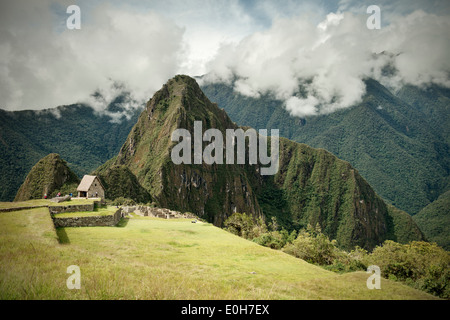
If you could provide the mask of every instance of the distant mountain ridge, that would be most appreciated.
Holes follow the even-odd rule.
[[[385,200],[413,215],[433,201],[441,194],[450,188],[450,128],[449,124],[450,110],[450,90],[434,86],[428,89],[406,86],[395,95],[375,80],[366,79],[366,92],[360,104],[331,114],[307,117],[303,119],[291,116],[280,101],[267,94],[258,99],[247,97],[233,91],[232,86],[221,83],[207,84],[202,85],[202,89],[209,98],[219,104],[237,124],[269,129],[278,127],[281,136],[318,148],[323,148],[352,164]]]
[[[417,214],[413,218],[414,220],[423,232],[427,240],[436,243],[448,251],[450,251],[450,241],[449,237],[450,231],[450,190],[443,194],[436,200],[424,208]]]
[[[38,111],[10,111],[0,110],[0,182],[2,186],[0,190],[0,201],[12,201],[31,168],[41,159],[51,153],[56,153],[66,160],[71,168],[79,177],[93,170],[117,153],[142,109],[134,111],[129,119],[122,115],[120,123],[112,122],[109,116],[95,112],[92,108],[86,105],[76,104]],[[121,99],[116,99],[117,105],[114,101],[108,106],[107,111],[114,112],[121,111],[120,107]]]
[[[204,130],[211,128],[225,129],[238,127],[225,112],[207,98],[194,79],[186,76],[177,76],[169,81],[163,88],[154,95],[140,115],[140,110],[130,119],[123,118],[121,123],[111,123],[109,117],[97,114],[89,107],[81,105],[66,106],[41,112],[30,111],[14,112],[0,111],[0,147],[2,152],[0,167],[6,187],[2,194],[16,194],[9,184],[21,184],[17,173],[25,172],[48,153],[59,152],[78,175],[93,172],[99,175],[107,190],[107,198],[130,197],[142,203],[154,201],[161,206],[181,211],[191,211],[219,226],[233,212],[238,211],[268,218],[275,216],[283,227],[298,228],[318,223],[326,234],[336,239],[342,247],[348,248],[358,245],[369,249],[387,239],[403,242],[423,239],[423,235],[414,222],[406,213],[386,204],[350,164],[337,158],[325,150],[316,149],[284,139],[280,139],[280,171],[274,176],[262,177],[258,172],[258,166],[242,165],[174,165],[170,159],[170,150],[174,145],[169,138],[174,129],[181,127],[191,130],[195,120],[202,121]],[[274,104],[267,107],[273,109],[272,121],[276,120],[277,113],[283,121],[282,111]],[[265,118],[253,115],[253,119],[264,121],[253,128],[271,128],[263,125]],[[289,119],[279,130],[290,130]],[[229,108],[227,104],[221,103],[220,107]],[[250,109],[242,108],[243,113]]]
[[[280,167],[276,176],[263,176],[259,174],[260,165],[201,164],[196,165],[174,164],[170,159],[171,149],[177,144],[169,140],[174,129],[183,128],[191,132],[195,121],[202,121],[204,130],[214,128],[221,130],[238,128],[223,110],[207,98],[193,78],[179,75],[167,82],[150,100],[117,155],[95,171],[105,185],[126,185],[136,191],[136,197],[144,195],[144,189],[160,206],[183,212],[189,211],[219,226],[234,212],[243,212],[268,219],[274,215],[286,228],[298,228],[317,223],[327,235],[337,240],[342,247],[350,248],[356,245],[370,249],[388,239],[404,242],[423,239],[422,234],[409,215],[402,211],[386,205],[370,186],[348,162],[340,160],[327,151],[313,148],[284,139],[280,139]],[[107,189],[107,197],[129,197],[127,190]]]

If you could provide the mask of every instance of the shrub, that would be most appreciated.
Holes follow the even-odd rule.
[[[331,265],[336,259],[344,257],[344,253],[337,248],[335,240],[330,241],[327,236],[321,233],[318,226],[315,228],[308,226],[306,230],[301,230],[295,240],[290,244],[286,245],[283,251],[311,263],[321,265]]]
[[[450,280],[450,271],[448,266],[440,265],[436,266],[432,264],[426,271],[425,275],[417,282],[417,287],[421,289],[430,293],[446,299],[450,299],[450,288],[449,284]]]
[[[360,270],[366,270],[368,265],[376,265],[380,267],[382,276],[393,281],[402,281],[411,286],[443,298],[450,299],[450,253],[435,244],[421,241],[413,241],[407,244],[402,244],[389,240],[378,246],[370,253],[363,249],[358,247],[348,253],[338,248],[336,240],[331,240],[322,233],[319,226],[313,227],[309,225],[306,229],[301,230],[298,234],[294,231],[290,233],[283,228],[280,232],[275,218],[271,220],[268,229],[262,219],[255,220],[245,214],[236,213],[226,220],[225,225],[230,232],[251,240],[261,245],[275,249],[280,249],[285,252],[313,264],[319,265],[331,271],[342,273]]]
[[[280,231],[275,231],[267,232],[262,234],[258,237],[254,238],[253,241],[261,245],[275,249],[281,249],[288,244],[295,240],[297,234],[295,230],[290,233],[287,230],[283,229]]]
[[[122,197],[117,197],[119,198],[115,198],[112,202],[112,205],[119,206],[131,206],[136,204],[134,200]]]
[[[225,229],[234,234],[255,242],[263,246],[269,247],[273,249],[282,249],[287,243],[291,243],[296,237],[297,233],[293,230],[290,234],[285,228],[278,232],[278,224],[276,218],[272,217],[267,228],[265,221],[260,217],[256,219],[244,213],[233,213],[224,223]]]
[[[346,270],[349,271],[366,270],[369,265],[367,261],[368,257],[368,251],[358,246],[348,254],[348,259],[349,259]]]
[[[250,216],[245,213],[233,213],[230,217],[225,220],[224,225],[225,229],[234,234],[242,237],[251,240],[268,231],[264,221],[261,217],[255,220]]]
[[[274,249],[281,249],[284,245],[283,241],[279,232],[268,232],[260,235],[260,236],[253,239],[254,242],[267,247]]]
[[[372,253],[368,256],[368,262],[379,266],[384,277],[403,281],[412,286],[438,296],[445,298],[450,298],[450,288],[449,284],[450,278],[450,254],[435,244],[421,241],[414,241],[407,244],[401,244],[388,240],[381,246],[376,247]]]

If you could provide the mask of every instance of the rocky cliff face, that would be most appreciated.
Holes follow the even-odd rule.
[[[226,113],[204,95],[194,79],[186,76],[177,76],[162,87],[148,103],[117,156],[99,169],[96,174],[104,181],[108,181],[109,170],[115,167],[127,168],[141,187],[147,191],[160,206],[183,212],[189,211],[219,226],[234,212],[242,212],[267,218],[275,216],[285,228],[299,228],[318,223],[326,234],[337,240],[341,246],[349,248],[358,245],[369,249],[389,238],[399,241],[395,227],[393,213],[367,183],[350,164],[337,158],[327,151],[313,148],[281,138],[279,147],[280,155],[278,172],[272,176],[260,175],[261,163],[251,164],[174,164],[171,158],[171,151],[178,143],[170,141],[173,130],[182,128],[193,134],[195,121],[201,121],[203,131],[210,128],[219,129],[225,138],[226,129],[238,129]],[[415,233],[414,239],[421,239],[421,234],[412,220],[404,234]],[[410,220],[405,212],[398,211],[394,213]],[[131,197],[119,192],[116,196]],[[202,150],[210,143],[203,142]]]
[[[34,199],[42,199],[46,193],[49,198],[55,196],[59,191],[63,194],[72,193],[76,194],[76,190],[80,180],[72,170],[68,167],[66,162],[57,154],[52,153],[42,159],[31,169],[24,182],[19,189],[14,201],[24,201]]]
[[[189,165],[175,165],[171,160],[171,150],[176,143],[171,141],[171,133],[178,128],[184,128],[193,133],[194,120],[202,121],[203,129],[216,128],[222,131],[237,128],[235,124],[229,119],[225,112],[209,101],[200,89],[194,79],[183,76],[178,76],[169,81],[147,104],[137,123],[133,128],[115,160],[107,166],[97,171],[102,180],[109,184],[107,170],[119,166],[128,168],[142,187],[150,193],[152,198],[161,206],[184,212],[192,212],[219,225],[233,212],[247,212],[257,215],[262,214],[251,186],[246,176],[246,170],[244,166],[195,164]],[[120,196],[129,197],[126,193]]]

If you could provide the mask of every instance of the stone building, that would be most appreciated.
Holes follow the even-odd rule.
[[[98,177],[97,176],[85,175],[81,181],[77,189],[78,195],[78,197],[87,198],[98,198],[105,199],[105,190]]]

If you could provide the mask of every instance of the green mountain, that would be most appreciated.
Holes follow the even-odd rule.
[[[450,90],[436,87],[426,90],[410,86],[402,89],[395,95],[375,80],[367,79],[366,84],[366,93],[361,103],[350,108],[325,115],[307,117],[303,119],[291,116],[285,109],[282,102],[275,99],[269,94],[263,95],[260,99],[249,98],[234,92],[232,86],[218,83],[202,85],[202,89],[211,100],[218,102],[237,124],[250,126],[255,128],[280,129],[280,135],[295,141],[307,144],[313,147],[326,149],[340,158],[351,163],[386,201],[412,215],[418,212],[449,188],[450,159],[449,108]]]
[[[440,246],[447,250],[450,250],[450,240],[448,236],[450,233],[450,190],[443,194],[436,200],[424,208],[417,214],[413,218],[414,220],[423,232],[428,241],[436,242]]]
[[[132,173],[128,167],[123,165],[116,165],[115,162],[116,158],[113,158],[98,168],[96,170],[93,174],[97,176],[100,171],[102,176],[101,178],[103,186],[107,189],[106,197],[109,199],[115,199],[119,197],[124,197],[135,200],[140,203],[148,203],[152,201],[152,198],[146,189],[143,188],[137,180],[136,176]]]
[[[141,110],[137,110],[130,118],[123,116],[119,122],[111,122],[111,118],[104,114],[98,114],[90,107],[83,105],[72,105],[39,111],[18,111],[12,112],[0,110],[0,185],[0,201],[12,201],[31,168],[42,158],[51,153],[58,153],[65,159],[77,175],[81,176],[90,172],[115,155],[119,150],[131,128],[135,123]],[[120,100],[115,103],[111,103],[109,107],[120,107]],[[111,112],[115,111],[107,109]]]
[[[348,162],[339,159],[328,151],[317,149],[282,138],[279,142],[280,155],[278,172],[272,176],[264,176],[260,174],[262,167],[261,163],[253,165],[211,164],[173,164],[171,157],[172,149],[178,144],[171,141],[171,134],[175,129],[182,128],[193,134],[194,121],[201,121],[203,129],[216,128],[225,136],[225,129],[238,129],[225,112],[207,98],[194,79],[186,76],[175,76],[152,97],[125,141],[118,155],[99,168],[95,172],[106,186],[138,183],[161,206],[180,211],[189,211],[219,226],[234,212],[243,212],[268,219],[275,216],[281,225],[289,229],[304,227],[308,224],[319,224],[324,233],[337,240],[341,247],[348,248],[358,245],[370,249],[388,239],[403,242],[422,239],[422,234],[408,214],[385,204],[370,186]],[[114,196],[131,197],[125,192],[114,189]],[[114,183],[111,176],[116,169],[127,174],[115,174]],[[209,144],[203,142],[203,149]],[[110,191],[107,187],[107,198]]]
[[[186,77],[178,76],[168,82],[162,89],[155,93],[128,136],[117,157],[98,169],[95,174],[101,177],[103,185],[124,184],[130,184],[130,176],[121,175],[126,179],[112,183],[110,171],[121,170],[125,167],[134,175],[139,183],[160,206],[180,211],[191,211],[219,225],[226,219],[227,213],[231,213],[233,209],[244,210],[257,214],[261,214],[246,174],[245,167],[229,165],[175,165],[171,160],[171,149],[174,144],[170,138],[173,131],[178,128],[185,128],[192,131],[194,120],[204,120],[204,129],[214,127],[223,131],[227,128],[236,128],[225,113],[207,99],[193,79]],[[128,198],[134,196],[127,193],[119,193],[114,192],[113,197],[122,196]],[[111,197],[109,188],[106,189],[107,197]]]
[[[428,122],[432,124],[431,129],[435,135],[441,136],[446,140],[447,144],[450,143],[450,89],[437,86],[436,84],[423,89],[410,85],[406,85],[397,92],[396,96],[404,101],[424,114]]]
[[[66,162],[57,154],[52,153],[48,155],[40,160],[31,170],[27,176],[24,182],[19,189],[14,200],[17,201],[25,201],[35,199],[42,199],[46,193],[49,198],[56,196],[59,191],[62,194],[67,194],[71,193],[76,194],[76,189],[80,182],[80,180],[74,172],[68,167]]]

